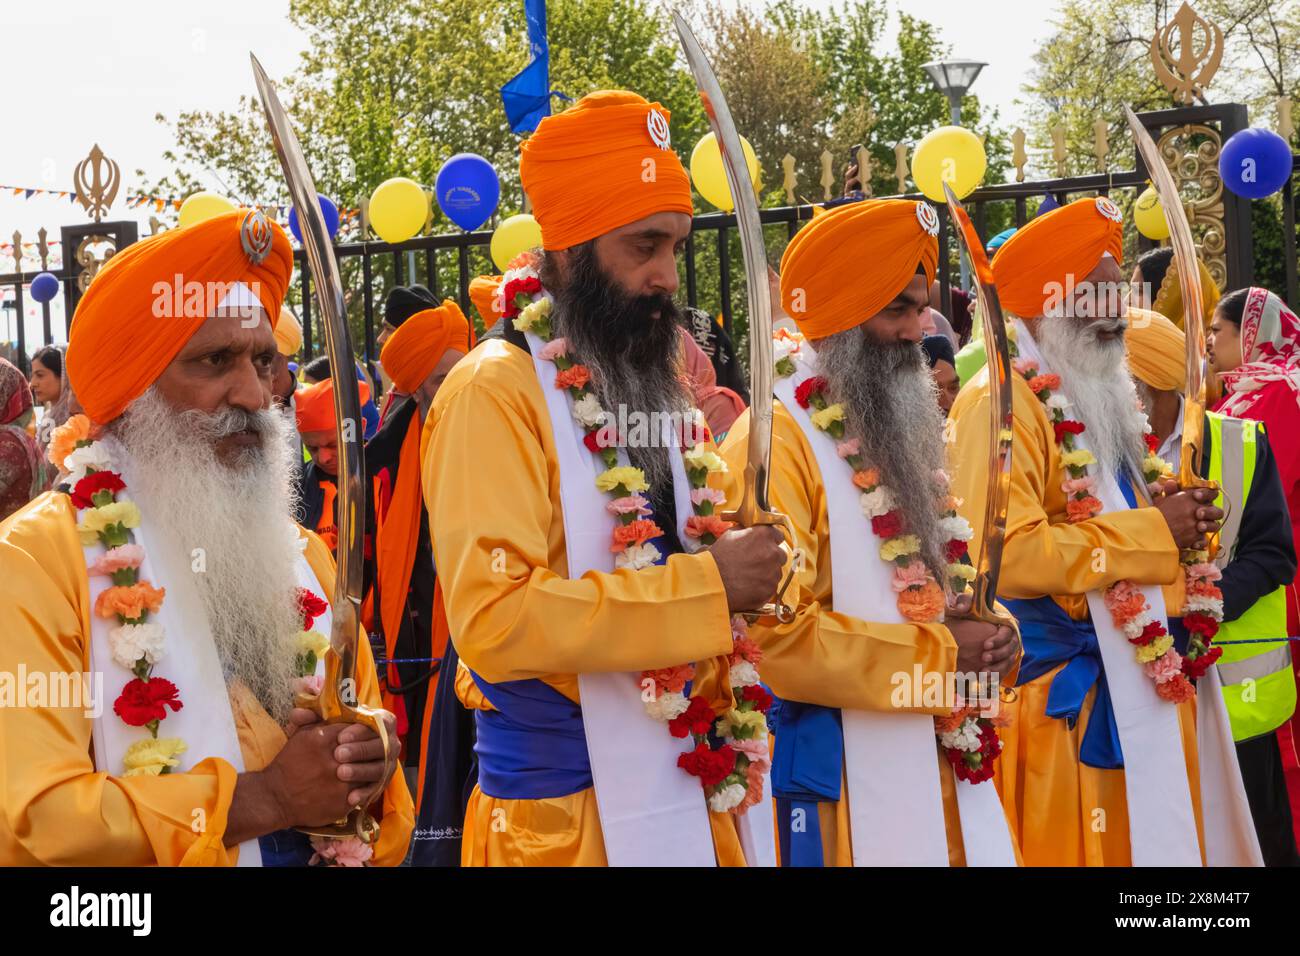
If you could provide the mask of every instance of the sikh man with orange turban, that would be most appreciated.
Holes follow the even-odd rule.
[[[445,606],[433,563],[428,518],[422,495],[420,446],[422,429],[433,399],[452,367],[472,349],[473,329],[454,300],[445,300],[440,306],[411,314],[388,338],[381,353],[381,363],[401,396],[391,405],[379,430],[366,444],[366,471],[372,482],[376,530],[373,584],[370,597],[374,630],[381,634],[386,659],[406,662],[387,665],[383,705],[397,715],[405,768],[417,781],[417,808],[421,807],[429,763],[429,746],[444,741],[443,728],[432,728],[437,689],[449,648]],[[453,709],[442,708],[458,733],[456,742],[468,758],[472,744],[472,723],[451,690],[455,664],[453,656],[447,687]],[[412,863],[423,866],[432,848],[424,844],[431,839],[446,840],[447,825],[418,823]],[[458,813],[464,817],[460,795],[465,779],[463,775],[456,783]],[[463,820],[453,820],[457,832]]]
[[[1203,551],[1223,516],[1207,491],[1183,491],[1158,477],[1125,354],[1121,212],[1109,199],[1082,198],[1030,221],[1000,247],[992,265],[1001,304],[1014,321],[1015,354],[1011,378],[1014,419],[1011,488],[999,592],[1019,624],[1025,650],[995,778],[1026,865],[1082,866],[1213,865],[1256,863],[1259,853],[1235,762],[1220,694],[1196,694],[1191,681],[1203,674],[1217,656],[1173,639],[1171,619],[1212,635],[1223,606]],[[985,368],[961,391],[949,415],[955,426],[953,493],[965,501],[976,534],[970,548],[978,550],[989,476],[989,387]],[[1192,583],[1185,588],[1179,552],[1186,549]]]
[[[793,237],[782,259],[780,301],[801,334],[778,333],[769,495],[774,508],[790,517],[799,564],[785,600],[795,611],[789,624],[767,617],[750,629],[763,653],[762,676],[778,699],[772,775],[783,866],[1016,865],[1015,849],[991,778],[997,729],[980,718],[976,674],[1005,675],[1014,670],[1018,649],[1013,629],[945,615],[952,591],[964,589],[970,563],[962,558],[970,531],[949,497],[944,462],[943,418],[921,343],[930,282],[936,270],[938,219],[933,206],[905,200],[865,200],[816,217]],[[752,420],[746,411],[729,432],[723,448],[730,481],[728,507],[738,504]],[[958,674],[970,674],[971,716],[954,715]],[[982,691],[990,710],[997,706],[996,682]],[[961,598],[955,609],[969,610],[969,598]]]
[[[85,412],[54,432],[49,453],[65,476],[57,490],[43,494],[0,526],[0,619],[5,622],[0,671],[41,673],[68,693],[0,709],[0,865],[163,866],[306,865],[314,855],[335,862],[398,864],[405,855],[414,818],[404,777],[386,778],[381,740],[361,725],[322,724],[312,712],[294,707],[295,694],[319,687],[335,568],[325,545],[290,521],[291,432],[272,404],[273,330],[293,268],[289,241],[260,211],[238,210],[134,244],[115,255],[89,286],[72,321],[66,369]],[[354,840],[312,842],[293,827],[329,824],[378,787],[382,834],[371,848]],[[358,656],[358,697],[374,707],[380,702],[373,661],[363,640]]]
[[[300,498],[296,520],[315,531],[333,554],[337,547],[337,496],[338,442],[334,398],[334,379],[329,377],[294,392],[294,401],[296,426],[303,445],[310,457],[299,478]],[[370,398],[369,384],[358,376],[359,401],[363,404]],[[373,509],[367,506],[366,534],[369,540],[373,533]],[[368,545],[365,559],[370,560],[372,548]]]
[[[668,111],[628,91],[599,91],[543,121],[522,148],[521,177],[542,232],[543,246],[502,277],[503,337],[486,339],[445,379],[428,418],[422,481],[452,641],[461,659],[456,691],[476,716],[479,775],[464,821],[463,865],[742,865],[774,862],[763,698],[752,644],[731,615],[767,601],[776,592],[783,556],[776,531],[728,529],[717,515],[723,464],[701,427],[680,369],[676,257],[691,229],[690,181],[671,143]]]

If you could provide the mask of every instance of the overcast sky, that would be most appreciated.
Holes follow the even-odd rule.
[[[136,0],[106,3],[101,0],[56,0],[6,5],[0,48],[11,112],[0,152],[0,186],[71,189],[73,168],[95,142],[121,167],[122,183],[110,218],[147,220],[148,213],[124,207],[124,198],[139,188],[134,172],[139,167],[156,177],[167,169],[161,154],[171,145],[166,128],[153,119],[158,112],[172,117],[184,109],[233,109],[239,95],[253,92],[247,52],[254,50],[273,78],[293,70],[306,39],[287,22],[288,0]],[[956,0],[892,0],[894,6],[936,23],[956,56],[989,61],[974,88],[983,99],[1001,108],[1004,122],[1017,122],[1021,113],[1014,103],[1033,52],[1050,31],[1039,4]],[[18,197],[0,190],[0,242],[10,242],[15,229],[31,242],[42,225],[55,240],[60,225],[85,220],[80,206],[52,197]],[[40,312],[28,298],[28,336],[40,336]],[[12,311],[5,311],[0,338],[14,338]],[[823,8],[841,6],[828,0],[804,0],[808,5]],[[0,272],[9,270],[9,261],[0,256]],[[61,312],[54,324],[61,331]]]

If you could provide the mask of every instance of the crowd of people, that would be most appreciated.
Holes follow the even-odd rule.
[[[985,537],[993,409],[978,297],[954,289],[948,317],[939,308],[939,217],[926,202],[861,198],[850,166],[843,200],[802,226],[780,257],[770,422],[719,319],[678,303],[678,256],[692,227],[691,183],[663,137],[668,111],[628,91],[598,91],[544,121],[521,149],[520,173],[544,241],[468,289],[477,318],[415,284],[388,292],[379,339],[381,377],[357,363],[359,422],[337,422],[334,371],[323,356],[298,367],[303,334],[283,299],[294,269],[288,238],[255,210],[236,211],[130,245],[102,268],[78,306],[67,345],[33,355],[31,379],[0,363],[1,672],[83,675],[104,685],[98,709],[63,700],[0,708],[0,863],[105,865],[970,865],[974,866],[1297,865],[1296,684],[1289,635],[1296,630],[1300,491],[1300,321],[1276,294],[1254,286],[1221,294],[1200,263],[1201,309],[1188,312],[1171,250],[1153,249],[1124,271],[1121,212],[1104,197],[1082,197],[991,239],[989,253],[1012,344],[1012,467],[997,602],[980,614],[972,590]],[[356,699],[389,713],[389,744],[362,724],[325,724],[309,705],[324,679],[337,558],[359,546],[363,555]],[[1205,315],[1212,402],[1202,421],[1201,484],[1180,487],[1188,314]],[[339,537],[340,441],[363,447],[365,503],[348,542]],[[155,319],[154,280],[175,274],[220,288],[220,300]],[[373,800],[381,831],[375,844],[305,835]],[[768,496],[789,530],[753,522],[755,450],[769,435]]]

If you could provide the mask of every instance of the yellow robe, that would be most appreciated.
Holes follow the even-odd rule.
[[[568,580],[557,458],[548,412],[530,355],[500,339],[483,342],[453,369],[440,389],[425,424],[423,481],[436,565],[445,596],[452,640],[463,663],[488,683],[537,678],[579,703],[578,673],[636,671],[696,662],[694,690],[720,705],[731,700],[726,664],[715,659],[732,651],[728,605],[716,565],[708,552],[672,555],[662,567],[589,574]],[[462,843],[462,865],[600,866],[607,863],[593,788],[547,799],[503,799],[487,796],[476,786],[469,803]],[[745,864],[732,817],[710,813],[717,861],[724,866]],[[464,671],[460,672],[460,699],[473,709],[490,707]],[[667,765],[663,773],[684,772]]]
[[[897,624],[870,622],[834,611],[827,502],[819,468],[809,441],[789,411],[777,400],[774,413],[769,492],[772,508],[787,515],[794,527],[795,546],[803,552],[803,564],[784,600],[797,610],[794,622],[784,625],[752,624],[751,634],[764,650],[759,674],[779,698],[831,707],[870,711],[946,714],[947,708],[897,708],[890,699],[896,687],[891,678],[897,673],[911,674],[918,665],[924,673],[952,673],[956,668],[957,646],[943,624]],[[818,804],[824,860],[826,866],[852,866],[847,792],[842,788],[842,800]],[[738,505],[746,457],[750,418],[747,410],[734,424],[721,450],[729,468],[728,508]],[[935,743],[943,796],[950,865],[965,865],[953,772]]]
[[[186,773],[119,777],[95,769],[92,753],[92,720],[79,708],[0,708],[0,865],[161,866],[227,866],[236,864],[239,849],[222,845],[237,777],[234,766],[219,758],[204,759]],[[85,561],[75,525],[75,510],[66,494],[49,491],[0,524],[0,619],[5,625],[0,647],[0,672],[16,674],[21,663],[29,673],[88,673],[91,609]],[[246,771],[262,770],[287,742],[283,731],[241,684],[231,691],[231,704]],[[402,773],[393,776],[384,794],[381,832],[373,863],[396,866],[404,858],[414,823],[413,805]],[[333,594],[335,564],[318,537],[307,532],[306,556],[327,598]],[[379,696],[368,641],[360,640],[357,673],[361,700],[377,707]],[[200,833],[193,830],[194,811],[202,809],[207,824]],[[105,687],[105,719],[113,719],[110,688]]]
[[[1087,616],[1086,594],[1125,578],[1144,585],[1162,585],[1168,614],[1178,615],[1184,599],[1177,548],[1162,516],[1152,507],[1109,513],[1073,525],[1067,521],[1061,457],[1048,412],[1019,375],[1013,375],[1014,442],[1010,500],[999,592],[1006,598],[1035,598],[1050,594],[1076,621]],[[1060,666],[1017,689],[1018,699],[1008,707],[1015,723],[1003,731],[1004,751],[997,764],[995,779],[1027,866],[1130,866],[1131,860],[1123,770],[1098,769],[1078,762],[1079,748],[1092,711],[1096,688],[1089,691],[1074,730],[1064,720],[1046,717],[1047,694]],[[952,488],[977,533],[970,549],[978,551],[988,479],[989,409],[987,370],[982,370],[960,393],[949,415],[955,425]],[[1178,705],[1184,753],[1198,830],[1201,824],[1193,700]]]

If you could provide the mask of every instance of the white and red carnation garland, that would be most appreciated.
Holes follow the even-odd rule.
[[[1158,696],[1175,703],[1189,699],[1196,693],[1190,679],[1199,678],[1222,655],[1222,648],[1209,646],[1223,618],[1223,594],[1215,584],[1222,572],[1209,561],[1206,550],[1185,550],[1179,554],[1184,573],[1186,596],[1182,621],[1190,636],[1186,654],[1179,655],[1164,622],[1155,618],[1138,585],[1128,580],[1117,581],[1103,591],[1103,599],[1115,625],[1134,646],[1137,661],[1154,682]],[[1015,357],[1013,367],[1048,412],[1066,473],[1061,488],[1066,493],[1067,520],[1075,524],[1102,513],[1102,503],[1096,495],[1096,479],[1088,470],[1097,461],[1088,449],[1076,448],[1075,437],[1087,431],[1084,424],[1065,415],[1071,403],[1059,391],[1062,379],[1054,373],[1041,374],[1035,361]],[[1156,455],[1158,441],[1147,425],[1145,439],[1146,446],[1142,469],[1148,483],[1171,473],[1170,466]]]
[[[976,572],[967,550],[973,529],[957,510],[959,502],[948,493],[949,477],[942,472],[933,476],[941,492],[939,507],[940,525],[949,538],[945,546],[947,582],[941,586],[922,559],[920,539],[908,531],[894,498],[878,469],[869,465],[862,453],[860,439],[845,437],[843,404],[829,402],[826,379],[810,375],[795,386],[795,400],[808,411],[812,425],[835,440],[838,455],[852,470],[853,484],[859,489],[862,512],[870,520],[873,533],[881,539],[880,558],[892,566],[892,585],[900,614],[913,623],[942,623],[948,594],[967,592]],[[957,776],[974,784],[993,777],[993,762],[1002,750],[997,731],[998,719],[962,702],[947,716],[936,719],[936,734]],[[798,371],[795,362],[802,352],[803,336],[779,330],[774,339],[775,374],[780,377],[790,377]]]
[[[763,799],[763,778],[770,765],[766,716],[773,700],[760,683],[756,667],[762,656],[758,646],[748,638],[745,622],[739,615],[732,618],[733,649],[729,659],[733,706],[719,716],[706,698],[684,692],[696,673],[693,663],[642,672],[643,706],[651,717],[666,724],[673,737],[692,737],[696,748],[679,756],[678,766],[701,780],[710,810],[740,814]],[[533,259],[527,254],[514,261],[503,277],[499,294],[504,316],[520,332],[530,332],[546,343],[538,357],[557,366],[556,387],[567,391],[574,420],[583,431],[584,443],[606,468],[596,478],[596,487],[611,497],[606,509],[617,518],[611,545],[617,569],[639,570],[656,564],[663,556],[651,541],[664,534],[650,509],[649,486],[641,468],[618,464],[619,438],[592,385],[590,370],[571,354],[564,338],[554,338],[550,320],[553,300],[543,287]],[[692,420],[681,429],[682,459],[691,488],[692,516],[686,521],[685,534],[707,547],[731,526],[715,512],[724,502],[723,492],[707,487],[708,475],[727,471],[724,461],[706,446],[710,436],[700,413],[693,409]]]

